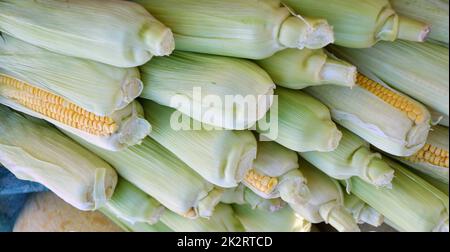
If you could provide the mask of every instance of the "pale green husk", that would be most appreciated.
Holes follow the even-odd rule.
[[[174,48],[174,39],[170,30],[154,18],[142,7],[132,2],[113,0],[104,1],[98,0],[73,0],[69,1],[53,0],[43,0],[39,1],[29,0],[1,0],[0,5],[0,30],[10,35],[37,46],[62,54],[75,57],[89,59],[120,67],[132,67],[144,64],[154,55],[160,56],[170,54]]]
[[[248,205],[233,205],[233,209],[235,210],[237,218],[238,218],[244,227],[246,232],[310,232],[312,225],[307,221],[303,218],[297,215],[291,208],[287,206],[280,210],[275,212],[269,212],[264,210],[258,209],[253,209]]]
[[[362,224],[366,223],[375,227],[381,226],[384,222],[384,217],[378,212],[370,206],[354,195],[350,194],[344,194],[344,203],[345,207],[353,216],[358,224]]]
[[[100,212],[110,219],[112,221],[126,232],[174,232],[171,229],[161,222],[156,223],[152,225],[149,224],[144,222],[139,222],[132,224],[116,216],[115,213],[111,212],[108,208],[105,207],[100,209]]]
[[[343,87],[330,86],[309,87],[306,91],[310,94],[318,99],[330,108],[333,119],[339,124],[343,126],[378,148],[393,155],[400,156],[409,156],[420,150],[424,145],[428,135],[431,125],[431,116],[427,109],[417,102],[406,96],[399,94],[422,110],[421,111],[424,117],[423,122],[418,124],[410,119],[406,113],[396,108],[362,87],[356,86],[351,89]],[[391,91],[399,93],[393,90]]]
[[[137,97],[141,94],[143,87],[138,69],[136,68],[119,68],[88,60],[70,57],[54,53],[44,49],[31,45],[7,35],[3,34],[0,38],[0,73],[5,74],[20,80],[28,84],[62,97],[67,100],[99,116],[106,116],[112,114],[116,111],[124,108]]]
[[[321,48],[334,41],[334,37],[332,29],[324,19],[308,19],[292,15],[289,9],[283,6],[279,0],[166,0],[134,0],[150,11],[153,15],[171,28],[175,34],[176,46],[178,50],[204,53],[242,58],[261,59],[271,56],[276,52],[286,48]]]
[[[310,163],[331,177],[340,180],[348,180],[352,177],[359,177],[365,181],[376,186],[387,187],[391,187],[391,182],[394,176],[394,170],[389,167],[381,158],[381,155],[370,151],[370,144],[351,132],[343,128],[340,128],[343,136],[337,149],[332,152],[308,152],[300,153],[301,156]]]
[[[111,166],[45,122],[31,117],[26,117],[0,105],[0,151],[0,161],[3,165],[20,179],[38,182],[45,186],[71,205],[81,210],[95,210],[102,206],[113,194],[117,181],[117,174]]]
[[[202,218],[194,220],[184,218],[170,211],[166,211],[161,218],[161,222],[171,229],[177,232],[243,232],[244,228],[236,216],[233,209],[230,205],[222,204],[217,205],[213,215],[207,219]]]
[[[432,28],[429,37],[430,40],[447,44],[448,48],[449,38],[449,4],[448,0],[391,0],[390,2],[397,13],[431,24]]]
[[[226,188],[237,186],[243,179],[248,170],[252,168],[254,159],[256,158],[257,144],[256,140],[253,134],[249,131],[207,130],[203,129],[197,130],[192,129],[184,130],[180,130],[174,129],[173,121],[173,117],[177,115],[177,111],[171,108],[163,106],[148,100],[142,100],[146,113],[146,117],[152,125],[151,137],[177,156],[181,160],[207,180],[216,185]],[[188,126],[197,123],[192,119],[185,117],[186,120],[184,125]]]
[[[271,57],[256,62],[272,77],[272,78],[278,86],[294,89],[303,89],[310,86],[314,86],[331,84],[350,87],[354,86],[357,72],[355,67],[343,61],[334,59],[330,57],[321,49],[316,50],[306,49],[301,50],[295,49],[287,49],[277,53]]]
[[[410,232],[425,232],[438,231],[449,232],[449,200],[448,196],[427,182],[392,160],[385,159],[395,171],[396,175],[393,181],[393,189],[377,188],[357,178],[352,178],[352,193],[357,196],[375,209],[396,226],[395,227],[401,231]]]
[[[221,202],[228,204],[237,204],[242,205],[247,204],[253,209],[257,209],[271,212],[275,212],[281,209],[286,206],[286,202],[280,198],[276,198],[266,199],[261,197],[255,193],[249,188],[241,184],[238,187],[226,189],[222,195]]]
[[[355,232],[360,231],[354,218],[344,207],[344,193],[341,187],[337,181],[329,177],[302,159],[300,162],[300,169],[307,179],[311,197],[310,197],[309,201],[302,204],[289,204],[297,213],[311,223],[320,223],[324,222],[329,224],[341,232]]]
[[[141,97],[152,100],[162,105],[172,107],[198,121],[218,127],[229,129],[246,129],[252,127],[269,110],[275,86],[268,74],[254,63],[247,60],[202,54],[176,51],[169,57],[162,57],[156,58],[140,68],[145,86]],[[254,104],[242,104],[237,101],[233,104],[225,104],[226,96],[232,96],[250,97],[254,100]],[[246,115],[248,108],[244,105],[255,106],[252,115]],[[217,98],[219,103],[211,103],[211,97]]]
[[[289,0],[281,0],[302,15],[324,18],[333,26],[336,39],[335,44],[342,46],[353,48],[367,48],[372,46],[382,40],[389,41],[393,41],[397,39],[403,39],[415,41],[423,41],[429,33],[430,28],[427,24],[401,16],[397,15],[391,6],[388,0]]]
[[[429,43],[417,43],[402,41],[398,41],[393,43],[382,42],[369,49],[348,49],[340,47],[332,47],[332,51],[338,56],[356,65],[362,73],[374,75],[383,81],[388,85],[408,95],[427,106],[447,116],[449,115],[449,50],[447,48]]]
[[[413,162],[404,158],[394,157],[399,161],[415,169],[420,172],[437,179],[447,184],[449,183],[449,168],[444,167],[431,164],[427,162],[423,163],[417,162]],[[434,126],[430,133],[428,138],[427,143],[437,147],[449,151],[449,130],[447,127],[439,126]]]
[[[274,94],[277,96],[271,110],[263,119],[258,122],[258,127],[257,131],[263,136],[275,141],[283,146],[295,151],[301,152],[316,151],[332,151],[336,149],[342,136],[342,134],[331,119],[330,110],[316,99],[301,91],[290,90],[279,87]],[[269,126],[269,130],[264,126]]]
[[[211,216],[215,206],[220,200],[221,193],[222,189],[216,188],[201,177],[169,151],[152,139],[148,137],[144,139],[141,145],[129,147],[128,149],[117,152],[111,152],[88,143],[74,135],[70,134],[71,137],[111,164],[122,177],[129,181],[140,189],[154,198],[170,210],[181,215],[186,215],[189,211],[194,210],[195,215],[189,217],[207,217]]]
[[[119,180],[112,198],[107,202],[104,208],[107,208],[109,212],[126,222],[132,225],[141,222],[150,224],[154,224],[158,222],[165,209],[160,203],[124,179],[119,179]]]

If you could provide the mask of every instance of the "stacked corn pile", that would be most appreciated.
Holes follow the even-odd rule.
[[[199,0],[68,0],[24,1],[0,0],[0,151],[0,163],[21,179],[39,182],[76,208],[86,211],[101,211],[126,231],[309,231],[312,224],[324,222],[343,232],[361,231],[358,224],[380,225],[385,222],[400,231],[449,231],[449,161],[448,124],[449,108],[448,1],[432,0]]]

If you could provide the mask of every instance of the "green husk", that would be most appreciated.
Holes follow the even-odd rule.
[[[232,204],[237,204],[242,205],[247,204],[253,209],[263,210],[270,212],[275,212],[285,207],[286,203],[280,198],[276,198],[266,199],[261,197],[255,193],[250,189],[242,184],[241,183],[238,187],[226,189],[221,199],[221,203]]]
[[[385,159],[395,171],[396,175],[393,181],[393,189],[377,188],[365,182],[358,178],[352,178],[352,193],[374,208],[393,224],[397,230],[407,232],[424,232],[439,231],[448,232],[449,228],[449,197],[418,176],[409,171],[401,165],[387,158]]]
[[[227,129],[247,129],[253,126],[257,120],[261,119],[271,106],[271,98],[275,85],[266,72],[255,64],[247,60],[187,52],[176,51],[169,57],[163,57],[155,58],[145,65],[141,67],[142,79],[145,85],[141,97],[152,100],[162,105],[174,108],[200,122]],[[236,97],[236,96],[252,98],[253,102],[248,104],[234,100],[232,104],[225,103],[229,96]],[[252,114],[248,115],[248,110],[247,106],[253,106]],[[212,103],[211,98],[217,99]]]
[[[283,0],[283,2],[298,12],[303,15],[324,18],[333,26],[336,39],[335,44],[342,46],[353,48],[367,48],[372,46],[381,40],[388,41],[393,41],[397,39],[402,39],[420,42],[423,42],[430,30],[429,25],[403,16],[399,16],[392,8],[388,0],[290,0]]]
[[[84,141],[76,136],[68,134],[78,142],[111,164],[121,176],[158,201],[168,209],[181,215],[186,215],[190,218],[203,217],[207,217],[211,216],[215,206],[220,200],[222,189],[214,188],[214,186],[206,181],[173,154],[155,141],[148,137],[144,139],[141,145],[137,146],[133,146],[125,150],[114,152],[109,151],[97,147]]]
[[[171,229],[161,222],[151,225],[147,223],[143,222],[138,222],[133,224],[129,223],[118,217],[107,208],[103,208],[99,211],[107,217],[126,232],[174,232]]]
[[[0,163],[20,179],[38,182],[45,186],[71,205],[81,210],[94,210],[104,205],[112,196],[117,183],[117,174],[111,166],[45,122],[31,117],[26,117],[0,105],[0,151]]]
[[[224,188],[235,187],[244,179],[244,175],[252,168],[253,162],[256,157],[257,142],[253,134],[249,131],[207,130],[203,129],[197,130],[182,130],[175,129],[175,123],[179,123],[174,117],[178,112],[171,108],[163,106],[148,100],[142,100],[146,113],[146,118],[151,122],[153,129],[149,136],[173,153],[181,160],[207,180],[214,184]],[[198,123],[192,119],[184,117],[187,120],[181,123],[187,126]]]
[[[258,209],[253,209],[248,205],[233,205],[233,209],[235,210],[237,218],[238,218],[244,227],[246,232],[310,232],[312,225],[307,221],[301,217],[296,214],[290,207],[285,207],[279,211],[273,212],[269,212],[264,210]]]
[[[291,14],[290,10],[282,5],[279,0],[167,0],[163,1],[157,0],[133,0],[142,5],[160,20],[171,28],[175,34],[176,46],[178,50],[253,59],[261,59],[271,56],[276,52],[286,48],[309,48],[314,49],[321,48],[334,41],[332,27],[323,19],[310,19]]]
[[[362,224],[366,223],[372,226],[377,227],[381,226],[384,222],[384,216],[383,216],[370,206],[354,195],[350,194],[344,194],[344,203],[345,207],[353,216],[358,224]]]
[[[448,46],[449,40],[449,4],[448,0],[391,0],[390,2],[398,14],[404,15],[417,20],[431,24],[432,28],[428,38],[433,41],[444,43]]]
[[[381,159],[381,155],[370,151],[370,145],[360,137],[343,128],[339,128],[343,134],[341,141],[337,149],[332,152],[311,152],[299,153],[303,158],[325,173],[329,176],[338,180],[348,180],[353,177],[359,177],[365,181],[376,186],[385,187],[390,187],[394,174],[394,170]]]
[[[124,221],[132,225],[141,222],[147,223],[152,225],[158,222],[165,209],[160,203],[124,179],[119,179],[116,189],[112,198],[106,203],[105,207],[108,211]]]
[[[289,204],[297,213],[311,223],[320,223],[324,222],[331,225],[340,232],[358,232],[360,231],[354,218],[344,207],[344,193],[341,187],[337,181],[329,177],[302,159],[300,162],[300,169],[307,179],[311,196],[308,202],[301,204]]]
[[[343,61],[331,58],[321,49],[315,50],[305,49],[301,50],[295,49],[287,49],[277,53],[271,57],[256,62],[267,71],[277,85],[287,88],[296,89],[302,89],[310,86],[314,86],[331,84],[350,87],[354,86],[357,72],[355,67]]]
[[[170,54],[174,48],[174,39],[170,30],[154,18],[143,8],[137,4],[127,1],[110,0],[106,1],[94,0],[74,0],[70,1],[52,0],[43,0],[39,1],[29,0],[1,0],[0,5],[0,30],[10,35],[34,45],[44,48],[57,53],[74,57],[89,59],[120,67],[134,67],[143,64],[151,59],[153,55],[161,56]]]
[[[285,147],[298,152],[319,151],[328,152],[336,149],[341,138],[342,134],[331,119],[330,112],[327,107],[314,98],[301,91],[290,90],[279,87],[275,93],[278,97],[275,101],[270,111],[263,119],[258,122],[257,131],[263,136],[280,144]]]
[[[382,42],[371,48],[358,50],[339,47],[332,47],[332,51],[341,58],[349,61],[359,68],[362,73],[374,75],[391,87],[400,91],[446,116],[449,116],[449,50],[447,48],[429,43],[417,43],[402,41],[398,41],[393,43]]]

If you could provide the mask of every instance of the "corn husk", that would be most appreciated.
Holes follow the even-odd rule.
[[[180,215],[191,218],[204,217],[210,217],[215,207],[219,202],[223,190],[216,188],[196,173],[169,151],[155,141],[148,137],[144,139],[141,145],[132,147],[118,152],[114,152],[99,148],[81,139],[74,135],[68,134],[81,144],[108,162],[115,168],[119,175],[158,201],[168,209]]]
[[[276,52],[286,48],[321,48],[334,41],[333,30],[324,19],[313,19],[305,18],[292,14],[292,11],[282,5],[279,0],[191,0],[133,0],[143,6],[164,23],[171,27],[174,33],[177,50],[253,59],[261,59],[271,56]]]
[[[244,179],[244,175],[252,168],[253,162],[256,157],[256,152],[257,146],[256,139],[250,131],[205,130],[179,130],[175,128],[173,118],[178,112],[171,108],[163,106],[148,100],[143,100],[144,107],[146,111],[146,118],[152,123],[153,131],[149,136],[173,153],[182,161],[188,165],[208,181],[223,188],[235,187]],[[188,117],[185,123],[181,123],[188,126],[197,123]]]
[[[375,209],[389,220],[388,224],[393,223],[393,226],[400,231],[409,232],[424,232],[439,231],[448,232],[449,228],[449,197],[416,175],[409,171],[401,165],[386,158],[385,159],[395,171],[396,175],[393,181],[393,189],[377,188],[357,178],[352,178],[352,193],[364,201]]]
[[[391,0],[390,2],[397,13],[413,18],[417,20],[431,24],[432,28],[428,38],[433,41],[446,44],[448,48],[449,38],[449,4],[448,0],[425,0],[427,1],[419,0]]]
[[[354,195],[350,194],[344,194],[344,204],[346,209],[351,213],[358,224],[366,224],[370,225],[374,227],[380,227],[384,222],[384,217],[378,212],[370,206]]]
[[[12,0],[1,0],[0,5],[0,30],[10,35],[34,45],[41,47],[60,54],[81,58],[89,59],[120,67],[132,67],[144,64],[154,55],[161,56],[170,54],[174,48],[174,39],[170,29],[166,27],[149,14],[146,10],[137,4],[128,1],[108,0],[73,0],[69,1],[53,0],[43,0],[39,1],[27,0],[18,1]]]
[[[307,88],[307,92],[318,99],[330,108],[333,119],[339,124],[351,131],[379,149],[396,156],[410,156],[422,148],[425,144],[431,125],[431,116],[428,110],[421,104],[405,95],[391,89],[382,83],[381,80],[375,80],[377,87],[382,89],[386,93],[386,97],[382,98],[363,86],[362,82],[367,83],[374,79],[366,79],[363,75],[359,75],[358,85],[351,89],[334,86],[322,86]],[[410,111],[410,106],[417,114]],[[392,98],[397,97],[397,102]],[[365,81],[359,81],[362,77]]]
[[[117,181],[117,175],[110,165],[73,141],[45,122],[31,117],[26,117],[0,105],[0,150],[0,162],[16,176],[20,179],[41,183],[68,203],[81,210],[95,210],[102,206],[113,194]]]
[[[293,0],[283,0],[283,2],[298,12],[303,15],[324,18],[333,26],[336,39],[335,44],[342,46],[353,48],[368,48],[380,41],[392,41],[400,39],[423,42],[430,30],[430,25],[397,14],[387,0]]]
[[[162,105],[172,107],[198,121],[217,127],[228,129],[247,129],[253,126],[270,108],[275,85],[266,72],[255,64],[247,60],[202,54],[177,51],[169,57],[156,58],[140,68],[145,86],[141,97],[152,100]],[[255,101],[250,104],[240,102],[236,99],[233,104],[225,103],[227,98],[233,96],[248,97]],[[213,96],[221,101],[216,103],[210,101]],[[249,116],[247,105],[253,107]]]
[[[443,47],[429,43],[415,43],[402,41],[398,41],[394,43],[383,42],[371,48],[357,50],[338,47],[332,47],[332,51],[341,58],[347,60],[357,66],[363,73],[373,75],[377,78],[383,80],[387,85],[408,95],[432,109],[433,109],[445,116],[449,116],[449,52],[448,48]]]
[[[289,204],[291,208],[306,220],[314,224],[324,222],[331,225],[340,232],[356,232],[360,231],[355,220],[350,212],[345,209],[344,202],[344,193],[341,187],[337,181],[329,177],[316,168],[309,164],[305,160],[300,160],[300,169],[307,179],[311,196],[308,202],[301,204]]]
[[[301,91],[290,90],[279,87],[276,91],[277,98],[269,113],[264,118],[258,122],[257,130],[262,136],[274,141],[283,146],[289,149],[300,152],[317,151],[324,151],[322,152],[332,151],[336,149],[342,136],[342,134],[331,119],[330,112],[327,107],[314,98]]]
[[[262,60],[256,61],[263,69],[267,71],[277,85],[280,86],[293,89],[303,89],[310,86],[314,86],[330,84],[351,87],[355,85],[356,73],[356,68],[346,62],[329,57],[324,50],[320,49],[316,50],[305,49],[301,50],[295,49],[287,49],[277,53],[271,57]]]
[[[137,222],[133,224],[130,223],[118,217],[107,208],[103,208],[99,210],[101,211],[101,213],[108,217],[108,218],[118,226],[125,232],[174,232],[171,229],[161,222],[156,223],[152,225],[149,224],[145,222]]]
[[[235,210],[237,218],[238,218],[244,227],[246,232],[310,232],[312,225],[307,221],[303,218],[299,216],[289,207],[285,207],[279,211],[273,212],[269,212],[264,210],[258,209],[253,209],[248,205],[233,205],[233,209]]]
[[[371,184],[382,187],[390,187],[394,174],[394,170],[381,159],[381,155],[370,151],[370,145],[361,138],[346,129],[340,128],[343,135],[342,139],[337,149],[332,152],[308,152],[300,153],[300,156],[329,176],[338,180],[348,180],[353,177],[358,177]]]

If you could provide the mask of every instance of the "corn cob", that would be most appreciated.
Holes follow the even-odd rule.
[[[228,188],[237,186],[244,178],[244,175],[252,168],[254,159],[256,158],[257,143],[253,134],[249,131],[201,130],[175,130],[173,124],[173,116],[176,111],[171,108],[162,106],[149,100],[143,100],[144,107],[147,112],[146,117],[152,124],[153,130],[150,136],[152,138],[177,156],[182,161],[188,165],[208,181],[221,187]],[[189,118],[187,121],[188,125],[195,124],[194,120]]]
[[[169,57],[162,57],[156,58],[140,68],[142,73],[142,78],[145,85],[141,97],[152,100],[162,105],[172,107],[200,122],[227,129],[246,129],[252,127],[269,109],[271,105],[271,98],[275,85],[266,72],[255,64],[247,60],[202,54],[176,51]],[[242,104],[236,99],[233,104],[222,104],[222,100],[226,102],[227,96],[253,97],[254,104]],[[221,104],[210,103],[208,98],[212,96],[220,98]],[[251,114],[247,114],[248,106],[254,106]],[[213,111],[214,118],[206,116]],[[197,108],[202,111],[197,112]]]
[[[257,209],[266,211],[271,212],[275,212],[285,207],[287,203],[280,198],[276,198],[266,199],[259,196],[250,189],[242,184],[241,183],[238,187],[226,189],[223,194],[221,200],[222,203],[229,204],[249,205],[253,209]]]
[[[113,214],[124,221],[132,225],[136,223],[144,222],[152,225],[158,222],[165,209],[160,203],[124,179],[119,179],[118,183],[112,198],[108,201],[104,207],[108,209],[108,212]]]
[[[321,49],[315,50],[305,49],[301,50],[293,49],[287,49],[277,53],[271,57],[256,62],[267,71],[277,85],[287,88],[296,89],[303,89],[310,86],[314,86],[331,84],[350,87],[354,86],[357,72],[355,67],[343,61],[331,58]]]
[[[426,145],[419,151],[413,155],[409,157],[397,158],[396,159],[409,166],[417,170],[422,173],[426,174],[448,184],[449,182],[449,129],[445,127],[439,126],[435,126],[431,131],[428,138]]]
[[[390,2],[397,13],[431,24],[432,28],[429,37],[430,40],[446,44],[448,48],[449,38],[449,4],[448,0],[429,0],[425,1],[421,0],[391,0]]]
[[[341,187],[337,181],[327,176],[319,170],[309,164],[305,160],[300,160],[300,169],[307,179],[311,196],[308,202],[301,204],[289,204],[291,208],[308,221],[312,223],[319,223],[324,222],[331,225],[340,232],[351,232],[360,231],[353,216],[344,208],[344,194]]]
[[[285,201],[290,203],[303,202],[308,199],[309,193],[306,183],[306,180],[298,169],[298,157],[296,153],[274,142],[258,142],[258,152],[253,169],[246,173],[243,183],[258,195],[264,198],[268,199],[281,197]]]
[[[310,19],[292,15],[290,10],[282,5],[279,0],[179,0],[133,0],[143,6],[164,23],[171,27],[175,36],[176,46],[178,50],[253,59],[261,59],[271,56],[276,52],[286,48],[321,48],[334,41],[334,35],[332,29],[324,19]]]
[[[430,25],[399,15],[393,10],[388,0],[287,0],[283,0],[283,2],[291,7],[302,15],[318,17],[327,19],[334,28],[336,40],[335,44],[342,46],[353,48],[367,48],[372,46],[379,41],[392,41],[400,39],[423,42],[430,31]]]
[[[332,152],[310,152],[300,153],[300,156],[332,178],[339,180],[348,180],[352,177],[359,177],[368,183],[382,187],[390,187],[394,174],[394,170],[382,160],[380,154],[371,152],[369,144],[361,138],[345,129],[341,128],[340,129],[343,134],[340,144],[336,150]]]
[[[285,207],[278,211],[274,212],[270,212],[258,209],[253,209],[248,205],[233,205],[233,209],[235,210],[237,218],[238,218],[244,227],[246,232],[310,232],[312,224],[307,221],[301,217],[296,214],[290,207]]]
[[[0,105],[0,153],[0,162],[20,179],[33,181],[41,183],[71,205],[81,210],[93,210],[103,206],[113,193],[117,182],[117,175],[111,166],[64,135],[43,121],[30,117],[26,117]]]
[[[169,211],[167,211],[163,214],[161,218],[161,222],[171,229],[177,232],[241,232],[245,230],[242,225],[236,217],[233,209],[230,205],[220,204],[216,208],[213,215],[208,219],[200,219],[192,220],[184,218]]]
[[[301,91],[290,90],[279,87],[275,93],[278,97],[275,101],[270,112],[262,119],[258,123],[257,130],[262,136],[274,141],[285,147],[298,152],[319,151],[328,152],[336,149],[343,134],[337,128],[331,119],[330,112],[327,107],[314,98]]]
[[[389,224],[393,223],[393,226],[400,231],[409,232],[425,232],[438,231],[449,232],[449,197],[419,177],[415,175],[399,164],[385,157],[386,162],[388,162],[395,171],[396,175],[393,181],[393,189],[377,188],[365,182],[358,178],[352,178],[352,193],[361,199],[385,216]]]
[[[408,95],[432,109],[437,111],[446,116],[449,116],[449,49],[429,43],[415,43],[402,41],[398,41],[394,43],[388,43],[382,42],[372,48],[358,50],[332,47],[333,52],[340,57],[354,64],[360,69],[362,73],[373,75],[378,78],[383,80],[387,85]]]
[[[171,211],[188,218],[207,217],[211,216],[215,206],[219,202],[223,190],[216,188],[193,171],[184,163],[169,151],[155,141],[148,137],[144,139],[141,145],[129,147],[130,148],[117,152],[112,152],[95,146],[87,142],[72,134],[68,134],[78,142],[101,157],[113,166],[121,176],[146,193],[154,198]]]
[[[137,4],[128,1],[108,0],[73,0],[69,1],[57,0],[46,0],[42,1],[24,0],[20,1],[12,0],[1,0],[0,5],[0,31],[37,46],[65,55],[92,60],[119,67],[132,67],[144,64],[151,59],[152,55],[161,56],[170,54],[174,48],[174,39],[170,30],[154,18],[143,8]]]
[[[354,195],[350,194],[344,194],[344,204],[346,209],[351,213],[358,224],[362,224],[366,223],[372,226],[377,227],[381,226],[384,222],[384,217],[378,212],[370,206]]]
[[[409,156],[415,153],[423,147],[429,132],[431,116],[429,112],[423,105],[404,95],[370,79],[360,73],[357,79],[357,85],[353,89],[331,86],[308,87],[307,92],[320,100],[331,109],[332,116],[335,121],[383,151],[398,156]]]

